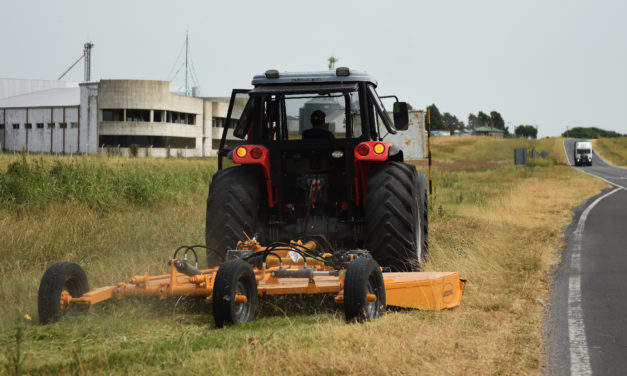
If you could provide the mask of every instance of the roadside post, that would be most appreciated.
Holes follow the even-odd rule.
[[[429,190],[429,204],[432,208],[433,203],[432,182],[432,163],[431,144],[430,140],[431,134],[430,108],[427,108],[427,119],[428,133],[427,137],[428,151],[428,168]]]

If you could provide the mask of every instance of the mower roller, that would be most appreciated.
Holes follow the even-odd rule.
[[[331,253],[314,240],[271,244],[263,247],[255,238],[237,243],[236,249],[227,251],[227,260],[217,267],[200,270],[188,261],[188,255],[193,255],[197,263],[196,249],[204,246],[181,246],[169,261],[169,274],[151,276],[147,273],[132,277],[126,282],[89,291],[86,275],[79,265],[66,262],[54,264],[47,269],[41,281],[38,298],[40,322],[46,323],[55,321],[69,313],[83,310],[89,306],[114,298],[121,299],[132,296],[154,296],[163,299],[179,296],[204,296],[212,306],[216,327],[254,321],[256,315],[259,296],[272,295],[315,294],[326,293],[335,295],[335,303],[343,303],[346,321],[367,321],[381,316],[388,306],[428,310],[439,310],[459,306],[466,282],[455,272],[384,272],[366,250],[336,251]]]

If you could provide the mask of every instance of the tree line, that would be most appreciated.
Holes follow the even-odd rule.
[[[509,127],[505,126],[505,122],[499,111],[492,111],[488,114],[480,110],[477,114],[470,113],[467,119],[467,123],[459,119],[454,115],[447,112],[441,113],[434,103],[427,107],[430,111],[431,123],[431,129],[449,131],[453,134],[456,131],[473,131],[481,127],[489,127],[499,129],[504,131],[506,137],[510,136]],[[514,134],[518,137],[524,137],[537,138],[537,128],[529,125],[520,125],[515,128]]]
[[[594,127],[574,127],[562,133],[562,137],[585,138],[595,138],[598,136],[608,138],[626,136],[621,134],[614,131],[610,131]]]

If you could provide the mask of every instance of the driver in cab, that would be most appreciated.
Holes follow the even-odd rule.
[[[323,139],[334,139],[333,133],[325,128],[325,123],[326,115],[322,110],[317,110],[312,113],[310,120],[313,128],[305,130],[302,134],[302,140]]]

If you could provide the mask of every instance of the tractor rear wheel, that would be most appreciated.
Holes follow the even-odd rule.
[[[218,328],[239,323],[252,322],[255,318],[258,305],[258,293],[255,275],[251,265],[247,262],[240,259],[233,259],[222,264],[219,268],[216,275],[214,284],[212,305],[215,324]]]
[[[210,186],[210,190],[207,202],[206,223],[207,267],[213,267],[218,265],[225,259],[225,255],[228,249],[234,249],[238,241],[246,239],[244,232],[252,237],[263,228],[267,204],[267,199],[262,184],[263,180],[258,166],[238,166],[221,170],[214,175]]]
[[[381,266],[389,267],[394,271],[410,271],[419,270],[426,254],[427,247],[428,225],[425,220],[428,215],[426,199],[425,181],[416,170],[414,166],[395,161],[381,164],[373,167],[370,171],[368,182],[365,213],[366,217],[365,236],[365,246]]]
[[[87,306],[79,304],[69,304],[63,301],[69,297],[77,298],[89,291],[89,284],[85,272],[79,265],[69,262],[60,262],[52,265],[46,270],[41,280],[38,295],[38,310],[40,323],[45,324],[57,321],[65,315],[78,313],[85,310]]]
[[[379,317],[384,314],[386,306],[386,299],[384,282],[381,270],[377,262],[373,259],[369,257],[360,257],[353,261],[348,266],[344,286],[344,303],[345,317],[347,322],[358,321],[358,322],[371,320]]]

